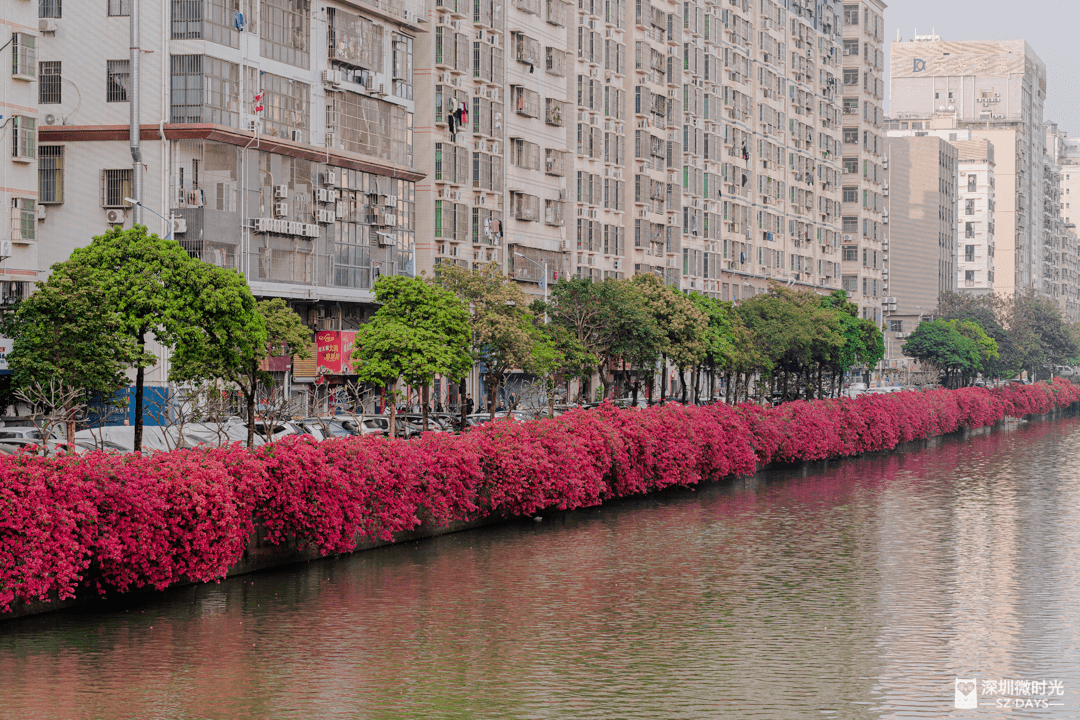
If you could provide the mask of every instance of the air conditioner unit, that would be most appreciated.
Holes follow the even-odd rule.
[[[320,203],[324,203],[329,202],[328,196],[328,191],[323,188],[318,188],[315,192],[316,198],[316,202]]]
[[[622,267],[622,260],[614,260],[613,263],[613,269],[616,271],[621,271]]]
[[[288,203],[275,203],[273,207],[273,211],[276,217],[286,217],[288,214]]]
[[[245,126],[246,131],[251,132],[258,132],[259,128],[258,119],[247,119]]]
[[[44,33],[55,33],[58,28],[58,23],[56,19],[52,18],[41,18],[39,21],[39,32]]]
[[[109,224],[120,225],[125,223],[127,219],[127,211],[120,209],[111,209],[106,211],[106,219]]]
[[[325,173],[324,180],[324,184],[328,187],[337,187],[337,173],[332,170]]]
[[[302,228],[303,224],[299,222],[295,221],[289,221],[288,226],[287,233],[291,235],[302,235]]]
[[[62,117],[56,114],[50,113],[44,116],[43,121],[45,125],[50,126],[62,124]]]
[[[296,142],[303,142],[303,131],[295,129],[291,129],[290,132],[290,137],[291,141]]]
[[[288,195],[288,185],[276,185],[273,190],[275,199],[281,199],[279,200],[287,199]]]
[[[853,242],[855,237],[851,234],[844,234],[843,237],[843,242],[848,243]]]
[[[252,228],[255,233],[265,233],[270,231],[271,224],[271,220],[266,218],[256,218],[252,220]]]
[[[384,200],[383,204],[387,207],[392,207],[396,208],[398,201],[398,196],[387,195],[389,196],[384,196]]]
[[[174,217],[172,220],[172,231],[174,235],[179,234],[183,234],[187,232],[187,219],[183,217]]]
[[[5,239],[0,242],[0,258],[4,258],[11,257],[13,253],[13,245],[11,239]]]
[[[339,70],[333,69],[323,70],[322,77],[323,83],[337,88],[342,82],[342,74]]]

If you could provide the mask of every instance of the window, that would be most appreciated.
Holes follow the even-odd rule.
[[[128,102],[127,90],[130,82],[130,60],[107,60],[107,83],[106,102]]]
[[[310,3],[293,0],[261,0],[260,48],[262,57],[271,59],[305,69],[309,68],[310,58],[308,44],[310,33]]]
[[[514,110],[517,114],[534,118],[538,117],[539,111],[539,96],[536,92],[529,90],[519,85],[515,85],[511,87],[512,99]]]
[[[34,36],[21,33],[13,33],[11,42],[12,46],[12,58],[13,62],[12,71],[13,75],[29,79],[36,77],[37,62],[36,57],[36,40]]]
[[[413,114],[400,105],[350,92],[327,93],[331,102],[327,125],[335,128],[334,147],[386,159],[399,164],[411,166],[413,162]],[[295,123],[300,117],[306,129],[308,123],[310,86],[273,76],[281,81],[280,90],[291,88],[292,96],[279,95],[283,104],[280,110],[280,127],[284,130],[286,121]],[[267,96],[268,106],[273,93],[268,92]],[[372,128],[379,128],[379,132],[373,132]],[[271,75],[265,72],[263,79]]]
[[[518,192],[511,192],[510,196],[511,206],[511,211],[515,219],[525,221],[537,221],[539,218],[539,199],[537,196],[525,194]]]
[[[108,169],[102,171],[101,180],[101,206],[107,208],[126,208],[129,204],[123,199],[132,195],[132,169],[128,169]]]
[[[975,261],[975,245],[971,244],[965,245],[965,261],[970,262]]]
[[[24,116],[15,115],[11,117],[12,135],[12,158],[31,161],[35,156],[36,142],[36,119]]]
[[[967,187],[968,192],[977,192],[977,176],[973,174],[968,174]]]
[[[858,202],[858,187],[844,187],[842,197],[844,203],[851,203]]]
[[[39,18],[62,18],[61,7],[61,0],[39,0]]]
[[[852,295],[858,293],[858,276],[850,275],[844,275],[842,278],[842,289]]]
[[[310,85],[268,72],[257,73],[253,68],[248,68],[247,88],[259,87],[265,94],[263,100],[264,110],[262,114],[263,132],[269,135],[299,142],[310,142]],[[349,114],[351,109],[343,111],[337,100],[343,95],[361,102],[371,100],[373,104],[382,102],[353,93],[327,93],[327,127],[335,127],[335,147],[356,151],[353,147],[341,147],[353,137],[349,133],[352,127],[343,120],[342,114]],[[377,142],[382,133],[363,132],[365,137]],[[383,128],[378,118],[370,117],[365,119]],[[371,154],[370,150],[359,150]]]
[[[27,198],[12,198],[12,240],[16,242],[30,242],[36,239],[36,205],[35,200]]]
[[[130,16],[131,12],[131,0],[108,0],[107,16]]]
[[[843,217],[842,224],[843,232],[848,233],[857,233],[859,230],[859,221],[858,217],[852,217]]]
[[[965,238],[975,238],[975,227],[973,222],[965,222]]]
[[[393,94],[397,97],[408,100],[413,99],[413,82],[414,38],[394,33],[392,37],[392,61],[393,83]]]
[[[859,107],[859,102],[858,98],[843,98],[843,112],[847,115],[858,115]]]
[[[975,270],[965,270],[965,283],[973,283],[975,279]]]
[[[55,145],[48,145],[39,147],[38,169],[39,179],[39,202],[43,204],[57,204],[64,202],[63,193],[64,189],[63,146]]]
[[[975,215],[975,199],[967,199],[965,202],[965,215]]]
[[[844,246],[842,249],[842,260],[846,262],[858,262],[858,246]]]
[[[845,39],[843,43],[843,55],[848,56],[858,56],[859,52],[859,40],[855,39]]]
[[[903,333],[903,320],[889,320],[889,332]]]
[[[843,174],[858,174],[859,170],[859,163],[858,158],[853,158],[845,157],[843,160]]]
[[[859,142],[859,128],[844,128],[843,133],[843,143],[856,144]]]
[[[858,85],[859,73],[858,69],[845,68],[843,71],[843,79],[844,85],[853,86]]]
[[[236,110],[239,97],[239,66],[213,57],[198,55],[173,55],[171,59],[171,123],[212,123],[235,127],[239,126],[239,116]]]
[[[859,23],[859,5],[844,5],[843,13],[844,15],[844,25],[857,26]]]
[[[39,64],[39,104],[58,104],[62,103],[61,74],[61,61],[46,61]]]

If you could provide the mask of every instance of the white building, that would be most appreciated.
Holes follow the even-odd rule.
[[[38,248],[43,236],[43,228],[37,217],[44,212],[38,201],[38,168],[37,127],[39,120],[38,102],[40,92],[47,101],[56,83],[50,75],[39,83],[39,42],[37,3],[25,2],[7,2],[5,6],[4,18],[7,53],[11,59],[10,70],[0,77],[0,125],[9,150],[0,163],[0,201],[8,210],[0,228],[0,303],[10,302],[25,296],[32,289],[32,283],[41,277],[39,272],[44,266],[39,262]],[[47,73],[51,68],[46,62],[40,68]]]
[[[356,329],[371,306],[373,280],[381,274],[406,273],[414,245],[415,184],[421,177],[413,147],[414,90],[413,67],[416,39],[423,35],[417,0],[383,0],[376,6],[351,0],[231,2],[208,0],[141,4],[139,72],[133,76],[129,48],[131,2],[60,2],[38,3],[42,32],[38,53],[43,79],[39,154],[43,157],[41,202],[48,208],[39,263],[44,267],[61,260],[110,226],[130,226],[136,216],[126,198],[134,194],[134,173],[142,173],[145,224],[163,236],[170,232],[190,254],[209,263],[242,270],[257,297],[286,297],[315,331],[340,332]],[[129,111],[138,95],[142,162],[133,170],[129,139]],[[315,381],[316,362],[293,369],[299,386]],[[163,385],[168,365],[163,358],[148,382]]]

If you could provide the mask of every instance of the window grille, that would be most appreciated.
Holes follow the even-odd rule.
[[[132,196],[132,169],[107,169],[102,171],[101,178],[101,205],[105,208],[126,208],[130,205],[123,198]]]
[[[64,163],[63,146],[55,145],[48,145],[39,147],[38,169],[39,181],[39,201],[43,204],[58,204],[64,202]]]
[[[128,102],[128,88],[130,84],[130,60],[107,60],[107,83],[106,102]]]
[[[39,64],[39,104],[60,104],[62,99],[61,61],[44,61]]]

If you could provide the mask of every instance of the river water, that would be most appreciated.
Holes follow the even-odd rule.
[[[763,474],[747,479],[432,539],[166,593],[129,608],[65,613],[0,623],[0,718],[530,718],[780,718],[1080,718],[1080,420],[1016,425],[889,454]],[[956,704],[976,697],[977,709],[956,709]]]

